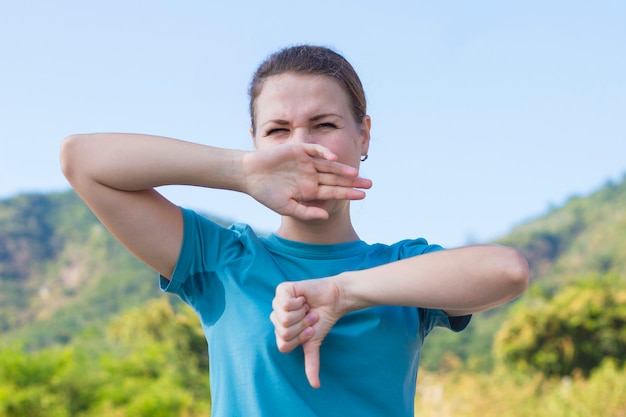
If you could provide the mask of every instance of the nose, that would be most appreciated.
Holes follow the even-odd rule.
[[[303,126],[299,128],[293,128],[292,133],[290,140],[293,143],[313,143],[313,136],[309,130]]]

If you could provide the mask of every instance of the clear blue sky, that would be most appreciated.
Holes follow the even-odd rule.
[[[619,181],[626,170],[626,1],[349,1],[327,0],[308,2],[282,1],[87,1],[35,1],[2,1],[0,7],[0,199],[31,191],[56,191],[70,188],[58,168],[58,149],[61,139],[70,133],[116,131],[159,134],[224,147],[251,149],[246,91],[251,72],[268,53],[286,45],[307,42],[335,47],[353,63],[363,80],[373,121],[371,150],[361,172],[375,182],[365,201],[354,204],[354,222],[363,240],[388,242],[420,236],[449,247],[464,244],[467,240],[486,241],[507,233],[516,224],[545,213],[549,207],[563,204],[571,195],[586,195],[610,180]],[[275,215],[246,196],[230,192],[173,187],[163,190],[176,203],[271,231],[278,223]]]

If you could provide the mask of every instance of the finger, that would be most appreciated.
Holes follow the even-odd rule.
[[[364,199],[367,195],[363,191],[350,188],[346,188],[330,186],[320,186],[318,192],[317,199],[322,200],[360,200]]]
[[[272,303],[272,308],[276,310],[281,311],[287,312],[300,310],[304,308],[308,309],[308,305],[306,304],[305,297],[301,296],[294,298],[282,298],[282,299],[277,296],[274,299]]]
[[[334,174],[326,173],[318,173],[318,184],[321,185],[338,186],[350,188],[354,188],[369,189],[372,185],[372,181],[368,179],[360,177],[348,177]]]
[[[337,160],[337,155],[333,153],[330,149],[318,144],[303,144],[304,148],[309,156],[322,158],[325,160],[333,162]]]
[[[327,211],[319,207],[307,206],[298,202],[292,199],[289,204],[289,208],[288,212],[280,213],[304,220],[324,220],[328,219],[329,215]]]
[[[287,329],[275,325],[275,334],[277,346],[280,352],[285,353],[291,352],[294,349],[309,340],[314,336],[315,332],[314,328],[308,323],[309,321],[315,322],[318,318],[312,318],[301,321],[298,325],[295,325]]]
[[[315,388],[319,388],[321,385],[319,377],[320,363],[319,349],[320,345],[317,341],[303,344],[304,355],[305,365],[305,373],[311,387]]]
[[[353,184],[353,188],[368,189],[372,188],[373,184],[372,180],[371,180],[367,178],[358,177],[354,179]]]
[[[352,166],[345,164],[318,158],[314,162],[315,169],[320,173],[330,173],[342,176],[353,178],[358,176],[358,169]]]
[[[276,287],[275,296],[272,302],[272,306],[274,310],[288,311],[297,310],[303,307],[306,303],[306,299],[302,296],[297,296],[294,283],[290,282],[283,282]]]
[[[271,315],[272,322],[278,327],[287,329],[301,322],[306,316],[309,310],[308,306],[304,305],[301,309],[289,311],[274,310]]]

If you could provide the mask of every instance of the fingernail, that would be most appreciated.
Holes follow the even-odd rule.
[[[317,314],[313,313],[311,313],[307,315],[307,321],[311,324],[315,324],[313,323],[317,322],[318,318]]]

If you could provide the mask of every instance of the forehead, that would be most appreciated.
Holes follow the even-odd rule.
[[[279,118],[288,120],[299,118],[309,118],[321,113],[335,113],[341,115],[350,114],[349,101],[347,94],[336,80],[328,76],[291,73],[287,73],[268,77],[264,82],[260,93],[255,102],[255,110],[260,124],[267,120]]]

